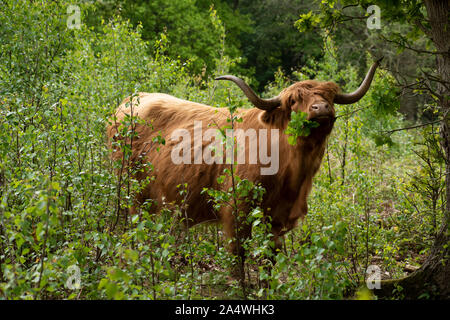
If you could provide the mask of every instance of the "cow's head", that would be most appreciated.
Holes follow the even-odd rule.
[[[284,127],[289,120],[292,111],[296,112],[300,111],[308,113],[308,120],[313,120],[319,123],[321,128],[328,127],[330,130],[335,120],[335,114],[334,103],[341,104],[352,104],[358,101],[365,95],[369,88],[373,79],[376,70],[382,58],[372,65],[365,78],[358,89],[351,93],[340,93],[339,87],[334,82],[320,82],[312,80],[308,80],[295,83],[281,92],[278,96],[268,99],[263,99],[257,96],[251,88],[240,78],[230,75],[222,76],[215,79],[218,80],[230,80],[237,84],[252,103],[258,108],[266,111],[262,116],[262,121],[279,126]]]

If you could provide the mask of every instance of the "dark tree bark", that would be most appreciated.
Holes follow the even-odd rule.
[[[437,51],[442,53],[436,55],[437,73],[438,76],[436,93],[438,98],[438,110],[442,118],[440,129],[441,137],[441,145],[444,151],[446,170],[445,178],[446,186],[445,194],[446,204],[444,208],[442,226],[426,260],[419,269],[407,277],[399,280],[393,280],[383,281],[381,285],[381,289],[375,292],[380,296],[391,296],[393,291],[398,286],[402,287],[400,294],[409,299],[415,299],[427,294],[432,298],[445,299],[450,299],[450,265],[449,261],[450,251],[449,223],[450,217],[450,109],[448,93],[448,87],[450,83],[450,60],[449,56],[450,46],[450,33],[449,12],[450,8],[449,1],[445,0],[425,0],[424,2],[430,27],[429,29],[421,25],[422,29],[433,42],[435,44]]]

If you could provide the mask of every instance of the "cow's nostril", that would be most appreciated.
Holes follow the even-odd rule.
[[[323,103],[319,104],[315,104],[311,106],[311,110],[315,111],[319,111],[322,110],[320,111],[327,110],[329,107],[330,106],[326,103]]]

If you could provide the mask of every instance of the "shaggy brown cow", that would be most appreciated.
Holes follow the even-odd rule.
[[[335,119],[334,103],[343,104],[355,103],[363,97],[369,88],[380,59],[373,64],[361,85],[355,92],[348,94],[341,94],[336,83],[309,80],[295,83],[281,92],[278,96],[271,99],[261,99],[240,79],[233,76],[222,76],[216,80],[230,80],[236,83],[256,107],[251,109],[238,109],[237,114],[244,120],[236,124],[235,131],[253,129],[249,135],[245,130],[249,141],[244,148],[247,161],[235,165],[236,173],[241,178],[260,183],[266,190],[262,205],[265,214],[271,217],[275,244],[278,249],[281,243],[280,237],[295,226],[298,220],[307,214],[307,197],[311,189],[313,177],[319,169],[326,145],[326,140],[332,129]],[[188,224],[193,225],[208,221],[222,221],[227,236],[231,237],[235,236],[234,219],[232,212],[226,209],[215,213],[206,193],[201,192],[205,187],[217,189],[224,188],[217,183],[217,178],[229,164],[218,161],[208,164],[201,156],[211,142],[201,136],[211,125],[226,126],[229,115],[228,108],[218,108],[183,100],[162,93],[140,93],[139,98],[133,101],[132,111],[127,98],[117,110],[115,122],[108,127],[108,136],[110,140],[117,139],[117,128],[124,115],[133,113],[152,126],[139,124],[135,128],[138,135],[132,142],[132,160],[135,164],[146,160],[154,165],[153,171],[139,174],[137,179],[143,179],[152,174],[156,179],[148,184],[136,198],[136,205],[133,211],[147,199],[155,199],[159,205],[153,208],[157,212],[163,202],[179,202],[182,198],[176,185],[187,183],[188,193],[186,197]],[[295,146],[289,144],[284,132],[290,119],[292,111],[302,111],[308,113],[308,118],[321,124],[316,128],[312,128],[309,136],[299,138]],[[250,146],[254,139],[264,141],[262,145],[273,157],[278,150],[279,160],[278,170],[263,174],[268,165],[260,159],[250,160],[252,156]],[[177,129],[183,129],[181,133],[188,134],[194,143],[190,144],[184,149],[180,148],[180,139],[183,135],[176,135],[178,139],[171,139]],[[188,151],[184,162],[174,161],[174,149],[177,155],[181,150]],[[270,135],[261,137],[266,131],[260,129],[279,129],[279,137]],[[152,141],[159,133],[167,141],[164,146]],[[251,232],[250,227],[244,227],[241,237],[249,237]],[[113,157],[120,157],[120,152],[115,151]]]

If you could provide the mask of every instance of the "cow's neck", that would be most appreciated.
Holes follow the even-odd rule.
[[[308,137],[301,139],[296,146],[292,146],[287,143],[287,139],[286,137],[285,147],[287,152],[280,152],[280,163],[286,163],[287,167],[284,174],[289,175],[290,187],[294,190],[299,190],[303,183],[310,184],[313,177],[317,172],[320,166],[326,147],[327,136],[319,137]]]

